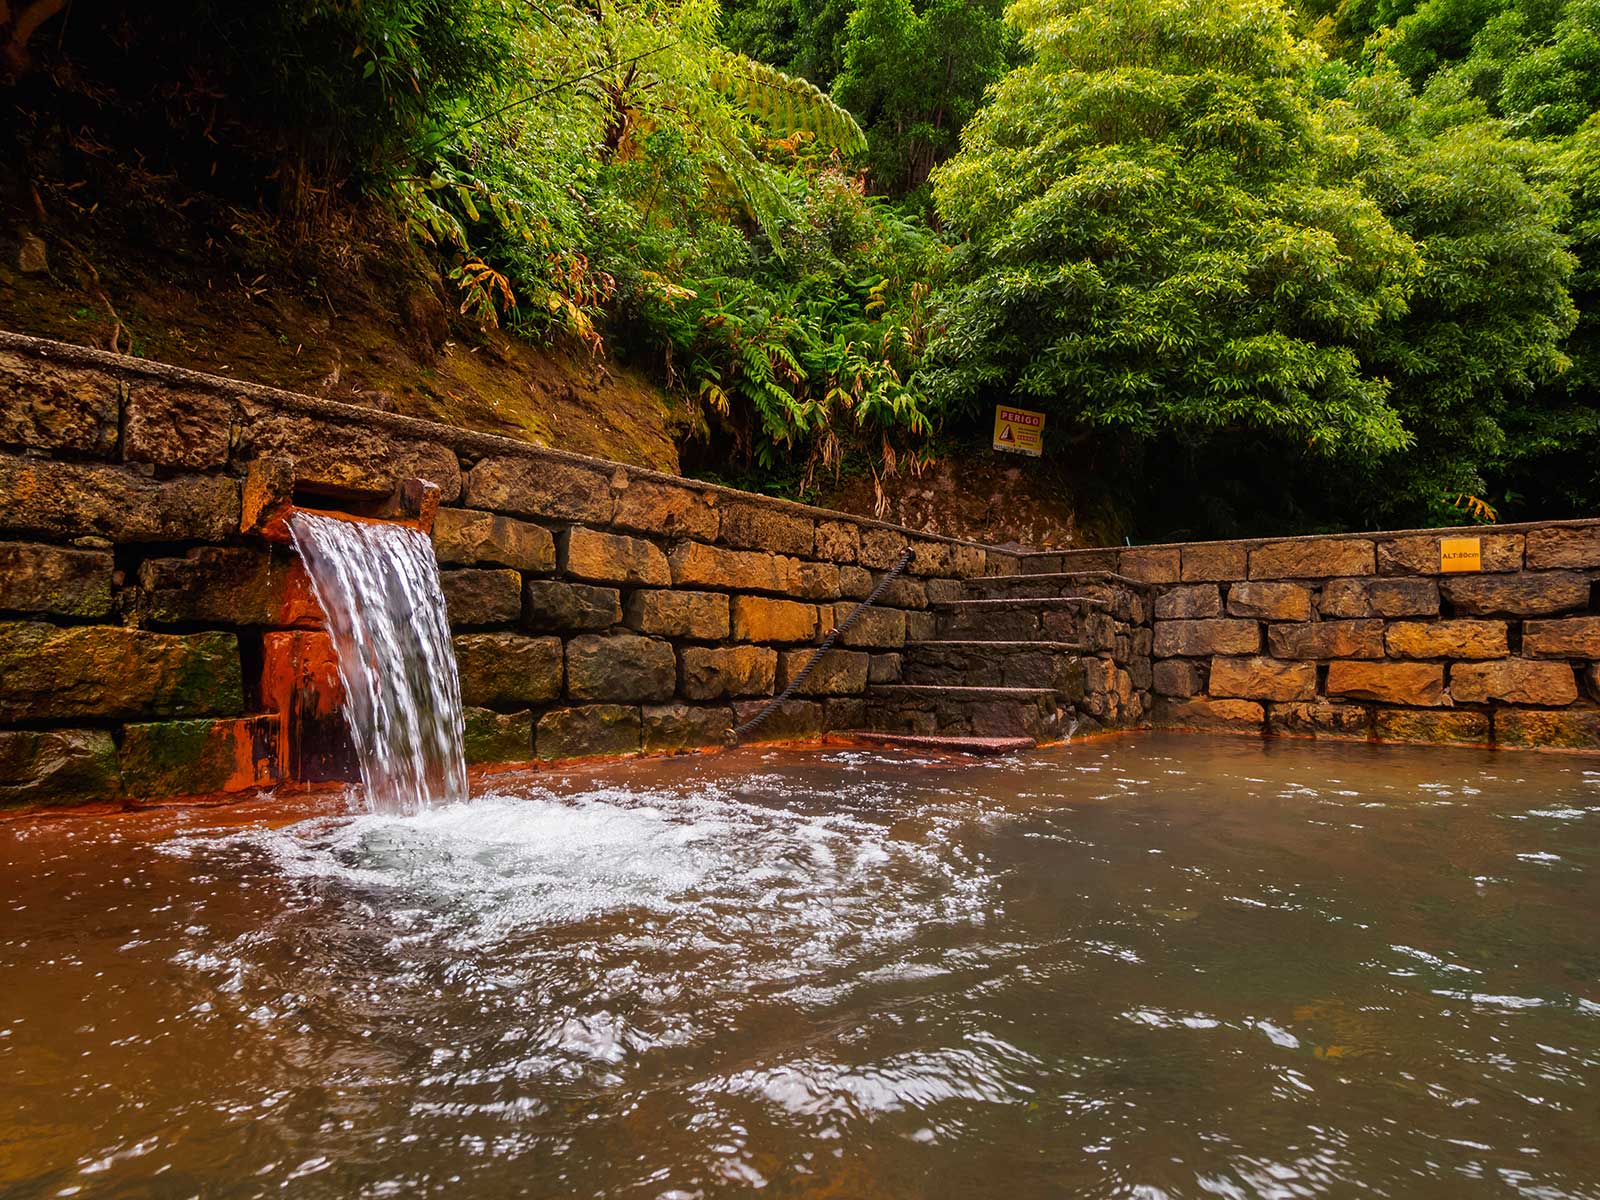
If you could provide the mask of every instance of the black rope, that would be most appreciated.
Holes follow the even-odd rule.
[[[750,720],[727,731],[726,739],[730,745],[737,745],[744,736],[759,725],[801,686],[825,653],[832,647],[837,638],[847,631],[865,611],[877,601],[888,587],[904,570],[913,558],[913,551],[908,547],[893,567],[889,570],[865,599],[819,643],[813,655],[797,675]]]

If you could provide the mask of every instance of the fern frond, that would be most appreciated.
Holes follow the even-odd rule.
[[[812,133],[818,141],[850,154],[866,150],[866,138],[852,115],[809,82],[744,56],[718,47],[710,76],[712,86],[727,94],[748,113],[781,137],[801,132]]]

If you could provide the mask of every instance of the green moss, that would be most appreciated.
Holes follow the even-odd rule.
[[[533,718],[530,712],[501,714],[482,708],[466,708],[465,713],[464,745],[468,764],[526,762],[533,758]]]

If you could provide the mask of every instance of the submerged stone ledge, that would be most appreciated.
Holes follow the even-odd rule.
[[[1071,731],[1151,725],[1263,735],[1600,750],[1600,521],[1052,551],[987,546],[440,425],[3,332],[0,336],[0,779],[0,806],[143,800],[349,777],[332,653],[303,570],[290,551],[255,534],[263,479],[316,507],[380,516],[408,479],[430,480],[443,501],[431,528],[460,669],[469,761],[497,765],[714,747],[805,668],[813,649],[909,550],[909,565],[756,735],[777,741],[862,729],[919,736],[1058,738]],[[1440,570],[1441,537],[1477,537],[1481,571],[1449,575]]]

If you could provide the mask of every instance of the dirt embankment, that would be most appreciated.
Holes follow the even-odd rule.
[[[675,473],[684,417],[680,406],[644,373],[582,350],[541,347],[496,330],[478,331],[452,312],[447,289],[427,265],[393,247],[352,247],[347,267],[328,280],[306,275],[292,263],[243,265],[236,247],[197,238],[187,245],[173,236],[144,238],[87,218],[57,219],[46,207],[14,195],[0,206],[0,327],[410,415]]]

